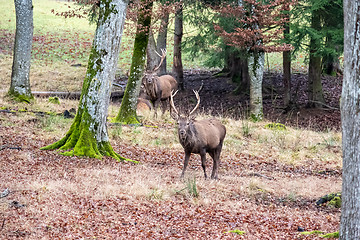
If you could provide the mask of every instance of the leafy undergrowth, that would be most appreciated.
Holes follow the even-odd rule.
[[[235,239],[322,239],[316,235],[302,235],[301,231],[320,231],[326,233],[338,231],[340,213],[338,209],[315,205],[316,200],[327,193],[340,191],[341,185],[341,157],[338,147],[340,139],[335,139],[336,133],[329,135],[287,127],[287,132],[265,128],[266,123],[248,123],[240,120],[222,119],[228,130],[223,152],[218,181],[204,180],[199,156],[192,156],[184,181],[180,180],[183,152],[177,140],[173,122],[166,116],[155,121],[151,117],[143,119],[147,125],[138,127],[109,125],[109,132],[113,149],[125,157],[140,161],[140,164],[117,162],[110,158],[94,159],[61,156],[55,151],[42,151],[38,149],[57,140],[69,129],[71,121],[54,114],[38,115],[29,111],[21,111],[24,106],[2,101],[1,105],[17,111],[0,111],[0,193],[9,188],[10,194],[0,199],[0,234],[6,239],[24,238],[29,239]],[[26,108],[35,110],[50,109],[56,113],[77,105],[75,100],[52,105],[46,100],[38,99],[36,103]],[[118,109],[118,105],[111,105],[110,116]],[[212,163],[208,156],[207,171],[211,171]],[[331,137],[335,138],[333,145],[325,140]],[[244,125],[249,126],[249,132],[245,132]]]

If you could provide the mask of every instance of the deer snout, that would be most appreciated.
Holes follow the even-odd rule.
[[[186,135],[186,131],[184,129],[180,129],[179,132],[179,134],[181,138],[185,138]]]

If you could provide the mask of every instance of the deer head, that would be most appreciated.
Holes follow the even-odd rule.
[[[162,55],[155,51],[155,52],[161,59],[159,65],[154,68],[153,70],[149,70],[145,72],[143,79],[143,83],[146,85],[153,85],[158,77],[156,71],[159,69],[163,62],[166,56],[166,51],[165,49],[161,49]]]

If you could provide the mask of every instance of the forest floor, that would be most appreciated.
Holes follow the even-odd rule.
[[[248,104],[248,96],[231,94],[235,86],[224,77],[215,77],[208,71],[188,71],[185,76],[185,91],[176,96],[174,103],[184,109],[195,103],[191,89],[198,89],[203,81],[204,85],[200,95],[201,101],[200,112],[221,117],[228,130],[222,157],[218,181],[204,179],[198,155],[192,157],[184,181],[179,178],[182,166],[183,152],[176,139],[175,124],[167,118],[155,120],[147,119],[148,123],[157,127],[138,127],[109,125],[111,143],[115,151],[128,158],[140,161],[140,164],[117,162],[110,158],[94,159],[62,156],[57,151],[43,151],[38,148],[59,140],[69,128],[72,120],[65,119],[60,115],[50,116],[43,110],[59,112],[77,106],[77,101],[61,100],[61,105],[55,108],[45,99],[37,99],[37,104],[27,106],[11,102],[1,95],[0,107],[11,111],[0,111],[0,239],[207,239],[323,239],[318,235],[301,235],[302,231],[320,231],[326,233],[338,231],[341,210],[325,205],[316,206],[315,202],[322,196],[341,190],[341,148],[339,137],[334,145],[322,135],[332,131],[338,134],[340,119],[339,105],[341,79],[329,77],[323,79],[325,96],[330,109],[313,110],[304,108],[306,101],[306,76],[299,74],[293,76],[299,107],[285,114],[281,107],[281,74],[265,74],[264,114],[268,122],[283,122],[292,133],[274,132],[264,129],[263,123],[248,123],[243,121]],[[119,105],[115,101],[110,108],[110,116],[115,115]],[[245,125],[252,129],[247,136],[240,129]],[[208,157],[208,173],[213,166]],[[268,91],[270,85],[275,86],[272,91]],[[244,231],[244,235],[237,234],[236,231]],[[145,143],[152,138],[152,144]],[[5,189],[11,191],[7,196]]]
[[[290,126],[312,129],[316,131],[333,130],[339,130],[341,125],[340,112],[340,104],[342,77],[322,76],[322,80],[324,96],[326,103],[323,108],[317,109],[307,107],[307,75],[298,73],[292,75],[291,85],[291,97],[294,102],[292,109],[284,110],[283,103],[282,74],[276,73],[265,73],[263,85],[263,99],[264,115],[267,120],[284,124]],[[185,92],[180,92],[174,102],[178,101],[180,106],[185,106],[185,108],[191,108],[188,103],[192,104],[196,102],[192,90],[198,90],[203,83],[203,88],[200,95],[201,101],[200,111],[213,115],[218,115],[225,116],[237,119],[245,118],[249,109],[249,96],[243,93],[237,94],[233,93],[236,88],[236,84],[232,83],[228,77],[214,76],[214,72],[204,71],[186,71],[184,81]],[[192,98],[189,102],[189,97]]]

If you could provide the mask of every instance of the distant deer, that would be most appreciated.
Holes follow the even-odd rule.
[[[160,64],[151,71],[146,71],[142,80],[147,94],[149,96],[150,100],[154,107],[155,115],[160,101],[162,105],[162,112],[164,113],[166,109],[166,106],[169,101],[171,94],[171,92],[177,88],[177,82],[173,76],[169,75],[164,75],[159,77],[156,72],[160,67],[164,60],[166,56],[166,51],[162,49],[162,55],[158,54],[161,58]]]
[[[145,98],[139,97],[137,101],[137,114],[142,114],[146,112],[151,111],[152,107],[152,106],[149,100]]]
[[[178,121],[178,132],[179,140],[185,151],[184,166],[180,177],[183,178],[188,164],[191,153],[200,154],[205,178],[207,178],[206,169],[206,153],[209,153],[213,160],[213,168],[211,176],[211,179],[218,179],[218,169],[220,162],[220,155],[223,143],[226,133],[226,128],[219,120],[215,119],[196,120],[193,114],[199,106],[200,102],[198,91],[193,90],[197,99],[197,103],[193,110],[186,116],[180,115],[177,110],[174,104],[173,99],[177,92],[171,95],[170,100],[170,104],[172,109],[171,116]]]

